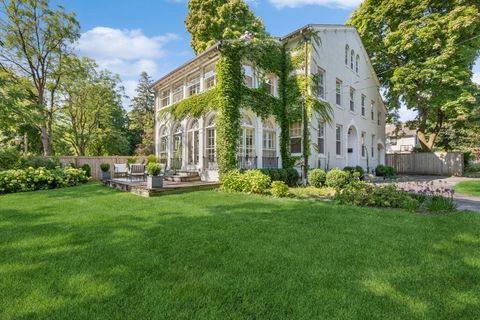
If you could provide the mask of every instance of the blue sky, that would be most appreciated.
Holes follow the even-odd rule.
[[[138,75],[143,69],[156,79],[194,56],[189,44],[189,35],[184,28],[184,20],[187,13],[187,0],[54,0],[52,4],[61,4],[69,11],[74,11],[81,25],[82,35],[78,45],[80,53],[96,59],[100,66],[119,74],[124,82],[127,94],[133,95]],[[268,31],[273,35],[284,35],[308,23],[332,23],[343,24],[362,0],[247,0],[254,13],[263,19]],[[480,83],[480,65],[478,62],[474,69],[476,81]]]

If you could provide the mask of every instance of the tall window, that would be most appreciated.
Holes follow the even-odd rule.
[[[352,87],[350,87],[350,111],[355,111],[355,89]]]
[[[166,162],[168,155],[168,133],[166,127],[163,127],[162,129],[161,127],[160,134],[159,157],[161,162],[164,163]]]
[[[362,94],[361,99],[361,115],[364,116],[365,116],[366,112],[365,107],[366,100],[366,96]]]
[[[271,94],[269,95],[274,95],[275,93],[275,87],[274,85],[275,81],[273,75],[269,75],[265,77],[265,82],[267,93]]]
[[[301,153],[301,123],[302,122],[298,121],[290,124],[290,141],[291,153]]]
[[[192,164],[194,165],[198,164],[199,160],[199,126],[198,122],[195,118],[190,124],[187,131],[187,142],[188,160],[188,164]]]
[[[174,127],[173,134],[173,152],[174,158],[178,159],[181,158],[182,154],[181,155],[182,141],[182,134],[183,136],[182,128],[180,124],[178,124]]]
[[[188,95],[191,96],[195,95],[199,93],[200,93],[200,75],[198,74],[191,76],[188,78],[187,85]]]
[[[216,133],[215,118],[212,116],[208,121],[206,127],[206,134],[205,153],[207,160],[207,168],[213,166],[216,162]]]
[[[204,75],[204,85],[206,90],[207,90],[215,86],[216,84],[216,75],[215,66],[214,64],[206,67],[205,66]]]
[[[360,57],[357,53],[356,59],[355,68],[356,73],[359,73],[359,67]]]
[[[337,125],[336,128],[336,155],[342,155],[342,135],[342,127],[341,125]]]
[[[167,90],[163,90],[161,93],[161,107],[165,107],[169,105],[170,103],[170,91],[168,88]]]
[[[244,116],[241,121],[241,131],[239,145],[239,153],[240,157],[251,158],[255,156],[254,131],[255,131],[253,122],[248,116]]]
[[[323,121],[319,121],[318,126],[318,137],[317,141],[318,147],[318,153],[321,154],[325,154],[325,122]]]
[[[336,104],[340,106],[341,106],[342,102],[342,81],[338,79],[336,81]]]
[[[180,82],[175,85],[174,84],[173,95],[173,103],[176,103],[182,100],[183,98],[183,82]]]
[[[372,135],[372,139],[371,152],[371,157],[374,158],[375,156],[375,135]]]
[[[381,112],[378,112],[377,115],[377,123],[379,127],[381,124]]]
[[[324,99],[326,98],[325,93],[326,93],[325,84],[325,72],[324,70],[319,68],[318,71],[318,97],[322,99]]]
[[[366,157],[366,144],[365,146],[366,140],[366,132],[362,132],[361,135],[361,155],[362,157]]]
[[[263,126],[263,157],[266,157],[271,158],[276,157],[276,131],[274,126],[272,122],[270,121],[266,121]]]
[[[348,59],[350,48],[349,50],[349,46],[348,43],[345,47],[345,65],[349,66],[348,65]]]
[[[350,67],[353,71],[354,69],[355,53],[353,49],[351,50],[350,61]]]
[[[375,104],[375,103],[372,99],[371,104],[371,120],[374,120]]]
[[[247,65],[243,65],[242,68],[243,68],[244,80],[245,85],[249,88],[253,88],[253,69],[252,67]]]

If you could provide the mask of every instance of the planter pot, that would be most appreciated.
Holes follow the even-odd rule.
[[[103,180],[107,180],[110,179],[110,173],[109,171],[105,172],[102,171],[101,175],[101,179]]]
[[[147,178],[147,188],[149,189],[153,189],[162,188],[163,186],[163,175],[157,176],[148,175]]]

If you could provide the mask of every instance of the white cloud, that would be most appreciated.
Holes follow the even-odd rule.
[[[476,73],[474,73],[473,76],[472,80],[474,80],[472,81],[480,85],[480,72]]]
[[[268,0],[274,6],[281,9],[286,7],[293,8],[299,7],[307,5],[317,5],[329,7],[342,8],[356,8],[364,0]]]

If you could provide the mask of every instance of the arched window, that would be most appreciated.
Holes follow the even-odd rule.
[[[262,161],[263,165],[263,168],[278,168],[278,159],[276,155],[276,131],[275,126],[272,120],[266,120],[263,124],[263,157]]]
[[[239,156],[246,159],[255,157],[255,134],[254,136],[255,131],[254,124],[251,118],[247,115],[243,115],[241,122],[241,129],[239,145]]]
[[[206,139],[205,143],[206,169],[216,169],[217,167],[216,162],[217,164],[216,157],[216,129],[215,116],[213,115],[209,117],[211,118],[207,118],[205,129],[205,135]]]
[[[350,62],[350,66],[353,71],[354,69],[354,67],[355,53],[353,49],[351,51]]]
[[[359,73],[359,67],[360,57],[357,53],[356,57],[356,61],[355,68],[356,73]]]
[[[345,65],[349,66],[348,65],[348,57],[350,49],[349,50],[349,46],[348,43],[345,47]]]
[[[165,126],[160,129],[159,138],[160,143],[159,146],[159,155],[160,161],[161,163],[165,163],[167,162],[168,152],[168,133],[166,128]]]
[[[187,130],[187,138],[188,164],[194,165],[198,164],[199,160],[199,125],[198,120],[194,119],[190,122],[190,123]]]
[[[182,140],[183,132],[182,127],[180,123],[177,123],[173,128],[172,133],[173,131],[173,157],[171,165],[172,166],[176,168],[180,168],[181,167],[182,153]]]

